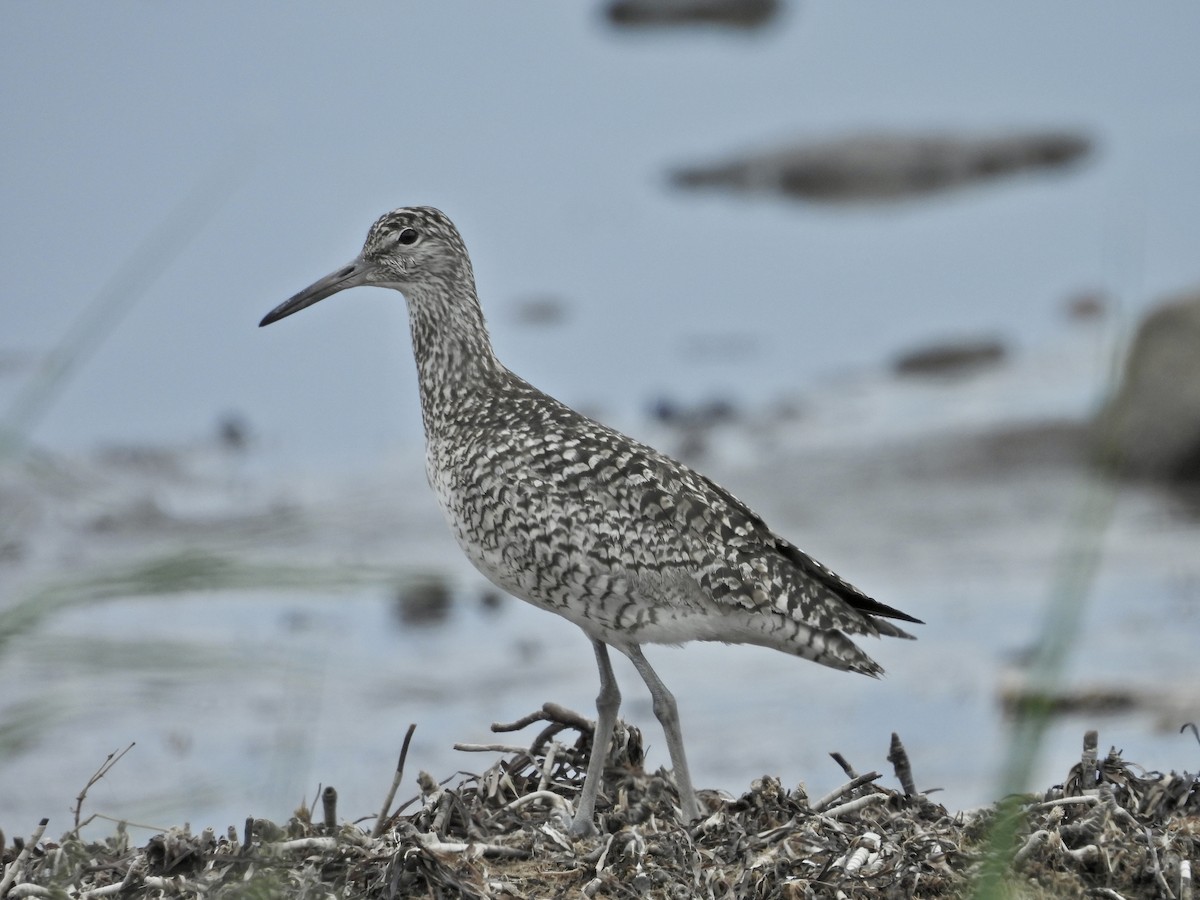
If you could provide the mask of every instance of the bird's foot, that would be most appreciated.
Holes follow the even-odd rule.
[[[571,824],[568,830],[569,835],[575,839],[589,838],[598,836],[599,832],[594,823],[591,816],[585,816],[576,815]]]

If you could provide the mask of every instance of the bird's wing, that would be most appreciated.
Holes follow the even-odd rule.
[[[789,542],[773,533],[761,517],[718,483],[647,446],[622,437],[610,456],[606,441],[587,442],[588,477],[586,502],[609,506],[615,521],[640,522],[639,528],[653,532],[653,541],[627,530],[609,529],[607,539],[621,544],[621,555],[627,558],[641,557],[642,565],[688,569],[707,595],[717,602],[752,609],[770,608],[820,630],[901,637],[912,637],[882,617],[920,621],[871,598]]]

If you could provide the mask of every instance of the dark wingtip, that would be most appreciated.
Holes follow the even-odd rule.
[[[864,595],[843,599],[857,610],[868,615],[900,620],[914,624],[925,624],[922,620],[901,611]]]
[[[775,544],[776,550],[808,577],[823,585],[832,593],[856,611],[869,617],[873,616],[900,620],[915,624],[925,624],[922,620],[875,600],[852,585],[786,540],[772,534]]]
[[[849,667],[851,671],[879,680],[884,676],[885,672],[884,668],[872,660],[868,660],[868,664],[857,664]]]

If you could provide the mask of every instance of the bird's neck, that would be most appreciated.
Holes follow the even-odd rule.
[[[480,402],[484,402],[508,373],[494,354],[472,277],[466,272],[463,277],[432,287],[420,287],[406,292],[414,353],[417,365],[423,421],[428,435],[436,434],[448,421]]]

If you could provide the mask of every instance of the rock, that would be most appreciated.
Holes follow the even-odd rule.
[[[1083,135],[1067,132],[1034,132],[977,136],[865,134],[821,142],[807,143],[710,165],[677,170],[671,178],[680,187],[722,187],[745,192],[770,192],[817,202],[886,201],[950,189],[1027,170],[1062,167],[1088,154],[1092,143]]]
[[[243,416],[235,412],[227,412],[218,419],[216,428],[218,444],[223,448],[232,451],[239,452],[247,449],[251,440],[251,430],[247,421]]]
[[[761,27],[775,17],[781,6],[780,0],[613,0],[606,9],[606,16],[612,24],[623,27],[668,26],[707,24],[747,29]]]
[[[894,370],[901,375],[938,376],[959,377],[974,373],[981,368],[997,364],[1005,359],[1006,351],[1004,345],[998,340],[991,338],[980,338],[936,343],[904,353],[894,362]]]
[[[671,452],[684,461],[695,462],[704,458],[708,451],[711,436],[717,428],[735,423],[743,418],[736,403],[729,399],[717,397],[690,405],[686,405],[667,397],[660,397],[649,405],[648,414],[655,421],[674,430],[676,442]]]
[[[413,577],[400,586],[395,598],[393,610],[398,621],[404,625],[420,627],[439,624],[448,619],[452,603],[452,596],[450,586],[442,576],[430,573]]]
[[[1089,322],[1103,319],[1108,315],[1112,304],[1107,295],[1103,291],[1093,290],[1091,291],[1082,291],[1068,298],[1064,304],[1064,311],[1067,318],[1075,322]]]
[[[1145,316],[1128,353],[1119,387],[1093,422],[1091,440],[1095,456],[1127,476],[1167,480],[1200,480],[1200,291],[1164,302]]]
[[[662,424],[682,428],[710,428],[718,425],[732,423],[741,417],[736,403],[729,398],[715,397],[688,406],[669,397],[661,396],[650,403],[648,410],[649,417]]]
[[[517,322],[524,325],[543,326],[560,325],[567,319],[567,304],[559,297],[549,295],[526,297],[514,305],[514,317]]]
[[[480,608],[489,613],[495,613],[499,611],[505,603],[508,596],[499,590],[492,588],[485,588],[479,596],[479,602]]]

